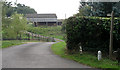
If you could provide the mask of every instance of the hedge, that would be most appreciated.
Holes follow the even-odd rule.
[[[109,48],[109,44],[110,32],[110,26],[111,20],[110,18],[92,17],[71,17],[67,19],[66,22],[66,26],[67,42],[67,47],[68,51],[72,52],[72,51],[74,52],[79,51],[79,47],[80,45],[82,46],[83,50],[88,51],[93,51],[97,52],[96,51],[100,50],[108,52]],[[114,20],[114,24],[113,39],[114,39],[113,42],[114,42],[113,45],[113,49],[116,50],[119,46],[120,48],[120,19],[115,18]]]

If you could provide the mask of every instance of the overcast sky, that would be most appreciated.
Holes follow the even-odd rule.
[[[36,10],[38,14],[45,13],[56,13],[59,20],[60,19],[64,19],[65,18],[65,14],[66,14],[66,18],[67,18],[73,15],[74,13],[75,15],[78,11],[78,9],[80,4],[79,1],[81,0],[18,0],[17,4],[18,3],[25,4],[25,5],[30,6],[30,7],[35,9]],[[15,2],[17,0],[6,0],[9,1]]]

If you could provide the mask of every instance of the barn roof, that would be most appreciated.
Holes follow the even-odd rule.
[[[28,21],[35,22],[57,22],[57,18],[27,18]]]
[[[56,14],[26,14],[26,17],[29,18],[57,18]]]

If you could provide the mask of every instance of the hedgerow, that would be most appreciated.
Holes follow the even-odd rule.
[[[92,17],[71,17],[67,19],[66,22],[66,26],[67,42],[66,40],[67,44],[67,47],[68,51],[73,52],[79,51],[79,46],[81,45],[83,49],[83,50],[88,51],[93,51],[95,52],[99,50],[104,51],[108,52],[107,51],[109,50],[109,46],[110,30],[110,26],[111,20],[110,18]],[[120,19],[116,18],[114,20],[114,24],[113,39],[113,50],[116,50],[120,45]]]

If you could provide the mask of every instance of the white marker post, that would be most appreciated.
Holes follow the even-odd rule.
[[[102,58],[102,52],[100,51],[98,51],[98,60],[99,62]]]
[[[80,46],[80,54],[82,54],[82,46]]]

